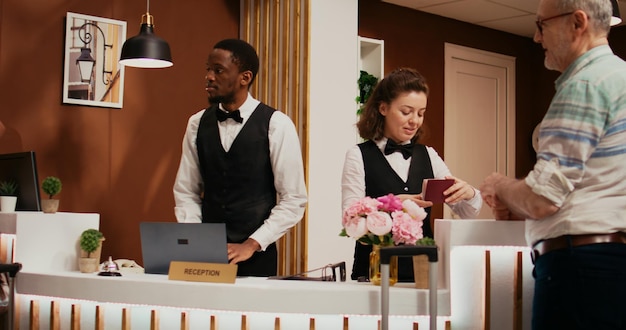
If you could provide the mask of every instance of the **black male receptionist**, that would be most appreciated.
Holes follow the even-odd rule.
[[[205,80],[210,106],[192,115],[188,122],[182,145],[182,155],[174,186],[175,214],[178,222],[188,223],[209,222],[225,223],[227,228],[228,256],[230,263],[238,265],[237,276],[272,276],[277,274],[277,250],[275,242],[302,219],[307,201],[301,147],[295,126],[287,115],[253,98],[248,91],[259,70],[259,60],[255,49],[246,42],[238,39],[227,39],[216,43],[209,55]]]

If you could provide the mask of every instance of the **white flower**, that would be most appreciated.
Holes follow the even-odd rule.
[[[356,239],[357,239],[363,236],[368,233],[368,230],[366,220],[364,217],[355,218],[351,221],[345,224],[345,228],[347,235]]]
[[[426,218],[427,214],[424,208],[423,208],[419,206],[413,201],[409,199],[405,199],[402,203],[403,209],[412,217],[417,220],[422,220]]]
[[[380,236],[386,235],[386,234],[390,233],[393,223],[391,216],[386,212],[378,211],[372,213],[367,216],[367,229],[374,234]]]

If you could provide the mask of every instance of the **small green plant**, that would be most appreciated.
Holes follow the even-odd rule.
[[[418,240],[417,240],[415,245],[420,246],[435,246],[436,244],[434,239],[429,237],[424,237]]]
[[[5,196],[16,196],[18,186],[16,182],[12,180],[8,180],[10,181],[1,181],[0,184],[0,195]]]
[[[89,258],[93,252],[97,250],[101,243],[104,237],[102,233],[95,229],[87,229],[83,231],[80,237],[80,248],[87,253],[87,257]]]
[[[48,176],[43,180],[42,185],[42,189],[44,193],[48,195],[51,200],[53,198],[52,197],[60,192],[62,188],[62,184],[60,179],[56,177],[52,176]]]
[[[378,78],[373,75],[368,73],[367,71],[361,70],[360,72],[360,76],[358,80],[359,94],[356,99],[357,103],[364,104],[366,103],[374,88],[378,82]],[[362,110],[362,106],[357,110],[357,114],[360,114]]]

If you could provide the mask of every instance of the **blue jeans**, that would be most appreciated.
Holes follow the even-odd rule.
[[[626,329],[626,244],[605,243],[574,247],[552,251],[541,256],[536,260],[533,275],[535,279],[532,326],[532,330],[579,329],[599,330],[604,329]]]

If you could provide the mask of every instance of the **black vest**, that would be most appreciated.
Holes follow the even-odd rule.
[[[269,139],[268,135],[270,118],[276,110],[260,102],[234,140],[229,152],[225,151],[221,143],[216,115],[218,107],[215,105],[207,109],[200,120],[196,141],[201,173],[204,185],[204,191],[202,199],[202,222],[225,223],[227,231],[227,242],[232,243],[241,243],[259,228],[268,217],[277,200],[269,149]],[[237,276],[269,276],[276,275],[277,265],[277,250],[274,242],[263,251],[256,252],[250,259],[238,264]]]
[[[423,179],[434,177],[430,158],[425,145],[417,144],[413,148],[407,181],[406,183],[399,177],[388,162],[379,148],[372,140],[359,144],[364,164],[366,196],[375,198],[389,194],[421,194]],[[351,277],[354,281],[361,276],[369,277],[369,254],[372,250],[371,246],[357,242],[355,246],[354,263]],[[411,258],[399,258],[398,280],[404,282],[412,282],[414,278],[412,260]],[[425,237],[433,237],[433,232],[430,223],[430,208],[426,208],[428,215],[424,220],[422,229]]]

